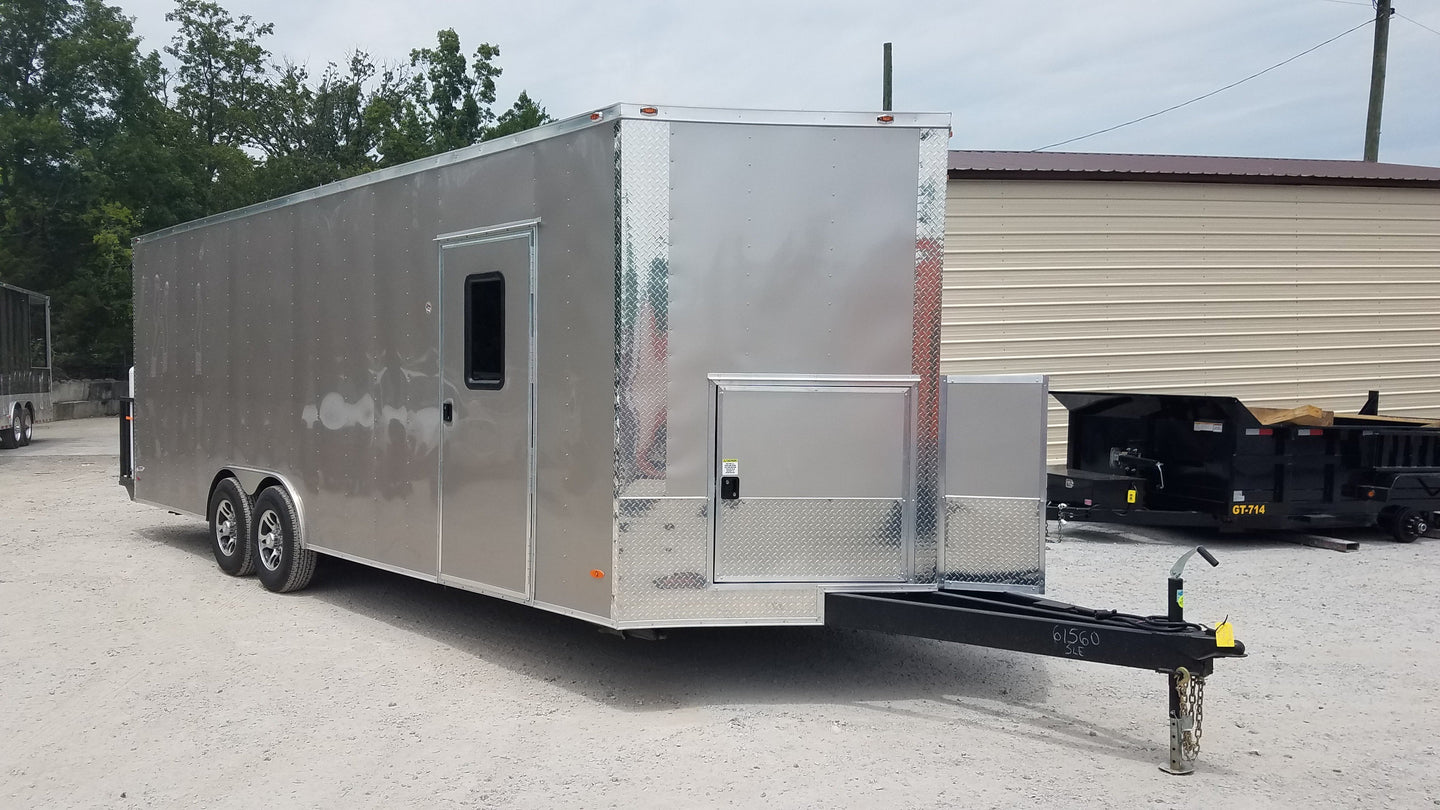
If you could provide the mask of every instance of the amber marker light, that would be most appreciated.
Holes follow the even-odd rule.
[[[658,112],[658,108],[650,106],[640,108],[640,112],[645,115],[656,115]]]
[[[885,124],[893,123],[895,119],[893,115],[887,115],[882,115],[877,117],[877,121],[880,123]]]
[[[594,112],[590,114],[589,119],[593,121],[597,121],[601,120],[603,116],[601,112]]]
[[[593,569],[590,571],[590,575],[592,578],[601,579],[605,577],[605,572],[601,570],[597,569]]]

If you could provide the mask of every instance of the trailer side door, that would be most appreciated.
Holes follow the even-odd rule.
[[[534,444],[534,307],[535,229],[523,228],[440,240],[440,325],[442,441],[440,459],[440,581],[510,597],[528,598],[532,591],[530,559],[532,555]]]

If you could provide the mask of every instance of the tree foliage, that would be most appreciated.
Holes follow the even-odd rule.
[[[129,18],[103,0],[0,0],[0,280],[51,294],[55,309],[55,357],[62,373],[119,374],[131,360],[130,244],[136,235],[217,212],[528,129],[553,120],[525,91],[504,113],[495,114],[500,48],[482,42],[468,56],[455,29],[440,30],[433,45],[414,49],[403,64],[379,64],[361,51],[312,75],[305,66],[274,58],[266,43],[274,27],[206,0],[178,0],[166,17],[178,29],[162,53],[142,50]]]

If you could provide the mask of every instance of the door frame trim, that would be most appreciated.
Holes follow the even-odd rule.
[[[437,581],[456,580],[504,593],[518,601],[533,603],[535,595],[537,453],[536,440],[536,384],[538,360],[537,337],[538,234],[540,219],[536,218],[438,235],[432,241],[437,244],[437,299],[438,305],[436,338],[437,358],[437,408],[446,401],[444,339],[447,326],[443,296],[445,276],[445,252],[452,249],[497,243],[523,238],[528,241],[527,302],[526,312],[528,340],[526,369],[527,427],[527,466],[526,485],[524,594],[444,573],[444,505],[445,451],[448,440],[445,424],[441,421],[441,438],[437,455],[437,502],[436,573]]]

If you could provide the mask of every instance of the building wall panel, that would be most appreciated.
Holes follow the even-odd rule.
[[[1358,409],[1370,389],[1379,389],[1384,413],[1440,417],[1440,190],[1405,188],[1073,180],[958,180],[949,182],[942,338],[943,373],[1047,373],[1053,388],[1227,394],[1253,405],[1290,406],[1305,403],[1342,411]],[[1065,411],[1052,402],[1050,448],[1051,463],[1063,461]]]

